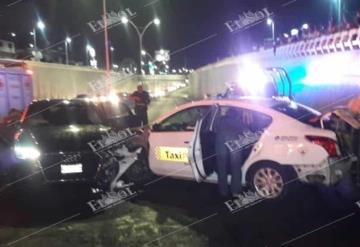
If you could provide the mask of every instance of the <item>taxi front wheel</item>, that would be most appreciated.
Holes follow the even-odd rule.
[[[297,184],[296,177],[297,177],[295,171],[291,168],[287,166],[282,166],[271,163],[262,163],[250,168],[248,175],[248,181],[251,187],[257,194],[263,198],[270,199],[278,199],[283,197]]]

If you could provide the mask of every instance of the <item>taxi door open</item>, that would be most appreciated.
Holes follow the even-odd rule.
[[[188,158],[190,164],[196,181],[201,182],[205,180],[213,180],[209,177],[214,171],[213,163],[216,158],[216,152],[208,150],[215,150],[210,146],[214,146],[214,139],[210,136],[214,136],[215,126],[215,120],[217,115],[218,115],[220,108],[218,104],[212,106],[209,112],[201,119],[197,121],[192,139],[190,143]]]

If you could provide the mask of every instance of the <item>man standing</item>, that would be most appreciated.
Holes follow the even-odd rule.
[[[228,175],[231,175],[231,182],[230,186],[231,190],[231,194],[235,196],[240,194],[242,192],[241,179],[241,170],[242,164],[244,160],[244,154],[243,150],[231,150],[227,144],[230,141],[235,139],[239,136],[241,136],[245,129],[241,122],[242,113],[237,110],[230,107],[225,114],[218,120],[215,132],[215,149],[217,157],[216,160],[218,179],[218,186],[220,194],[225,197],[229,196]]]
[[[136,114],[139,118],[141,122],[141,125],[147,125],[148,123],[148,117],[147,112],[148,106],[150,103],[150,97],[148,92],[144,90],[142,85],[138,85],[137,88],[137,89],[131,96],[135,103],[135,112]]]

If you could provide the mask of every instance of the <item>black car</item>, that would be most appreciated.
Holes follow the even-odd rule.
[[[42,180],[49,183],[84,182],[107,187],[121,175],[131,180],[131,176],[139,177],[134,172],[142,169],[146,165],[147,149],[145,131],[135,127],[137,122],[129,109],[123,108],[124,115],[109,119],[101,107],[81,99],[73,100],[44,100],[34,102],[26,109],[17,133],[13,150],[17,161],[14,171],[12,181],[30,180],[40,174]],[[125,163],[126,155],[135,154],[140,157],[136,160],[134,159],[129,169],[124,173],[119,175],[120,165]]]

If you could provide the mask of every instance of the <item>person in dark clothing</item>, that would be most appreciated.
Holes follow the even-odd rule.
[[[242,134],[248,129],[242,123],[242,117],[241,112],[231,108],[229,108],[225,115],[217,121],[217,125],[215,131],[215,148],[217,157],[216,159],[216,163],[218,178],[218,185],[219,191],[222,196],[229,196],[228,178],[229,172],[231,175],[231,184],[230,186],[232,195],[238,195],[242,192],[241,179],[241,168],[245,158],[243,150],[234,148],[229,148],[229,141],[241,138]]]
[[[137,89],[131,96],[135,103],[135,112],[137,116],[138,116],[140,120],[142,125],[147,125],[148,123],[148,113],[147,115],[148,106],[150,103],[150,97],[148,92],[144,90],[142,85],[138,85]]]

